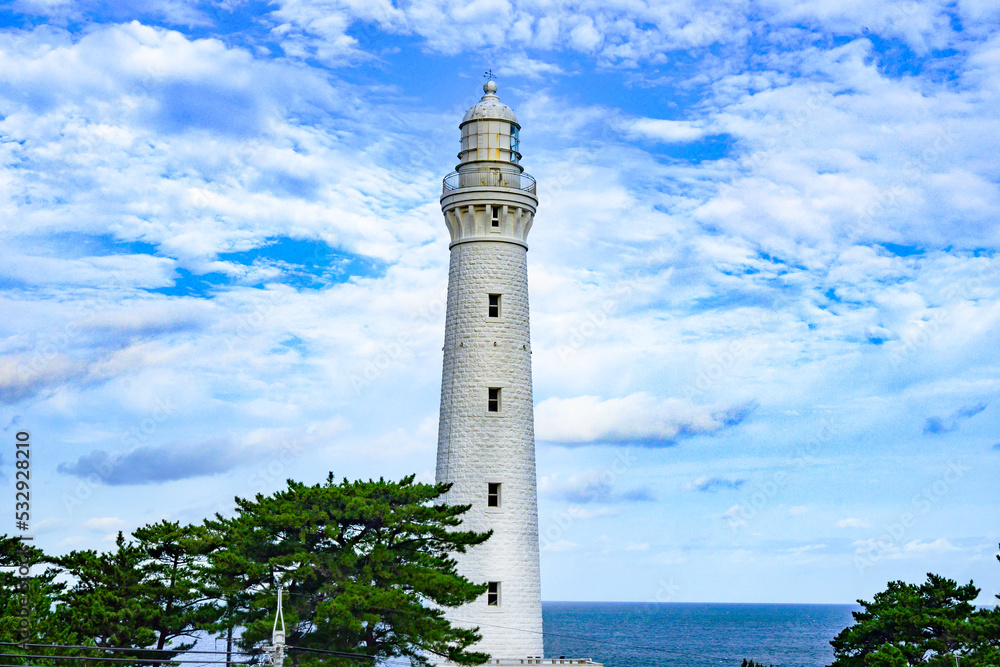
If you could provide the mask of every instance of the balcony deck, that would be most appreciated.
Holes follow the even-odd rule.
[[[472,187],[485,187],[504,188],[523,191],[536,195],[536,181],[532,176],[526,173],[505,171],[494,168],[486,168],[457,172],[453,172],[444,177],[443,182],[442,192],[446,193],[460,189]]]

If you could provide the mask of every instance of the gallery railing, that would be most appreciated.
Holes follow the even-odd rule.
[[[469,187],[494,187],[507,188],[526,191],[532,194],[536,194],[536,180],[528,174],[508,171],[492,168],[486,168],[457,172],[452,172],[443,178],[443,192]]]

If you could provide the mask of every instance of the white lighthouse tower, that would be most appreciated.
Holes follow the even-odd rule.
[[[439,482],[453,483],[445,502],[472,505],[463,522],[463,529],[495,531],[491,539],[458,558],[458,571],[472,581],[489,584],[489,591],[479,599],[448,614],[465,627],[479,625],[483,640],[473,648],[503,661],[542,657],[543,652],[527,271],[527,238],[537,206],[534,180],[520,167],[519,124],[513,111],[499,101],[493,80],[484,85],[485,96],[465,114],[461,124],[461,149],[457,171],[445,177],[441,205],[451,237],[450,263],[436,475]]]

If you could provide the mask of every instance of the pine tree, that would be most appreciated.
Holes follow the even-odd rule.
[[[214,609],[211,621],[203,628],[213,635],[226,641],[227,664],[231,662],[236,645],[236,632],[247,624],[263,621],[274,608],[260,602],[272,587],[273,579],[269,565],[250,558],[246,549],[231,549],[230,543],[246,545],[253,541],[252,536],[245,534],[246,525],[217,515],[215,519],[205,521],[202,536],[201,552],[207,556],[208,566],[202,573],[207,594],[211,596]]]
[[[72,628],[84,644],[107,648],[144,648],[155,644],[157,636],[152,627],[156,612],[151,606],[147,582],[146,553],[141,547],[126,541],[119,531],[114,552],[100,553],[93,550],[75,551],[54,560],[75,580],[61,596],[61,603],[57,608],[56,616],[65,627]],[[140,657],[140,653],[131,654],[126,652],[113,657]],[[166,653],[162,657],[173,657],[174,653]]]
[[[955,656],[960,657],[962,667],[975,667],[992,663],[983,661],[991,643],[997,640],[989,635],[995,632],[997,615],[994,610],[977,611],[972,603],[981,591],[971,583],[961,586],[944,577],[928,573],[927,582],[917,585],[898,581],[890,582],[886,590],[875,595],[872,602],[858,600],[864,610],[852,613],[856,623],[838,634],[831,642],[836,657],[832,667],[901,667],[905,665],[926,665],[930,667],[953,667]]]
[[[246,572],[246,584],[254,596],[241,614],[245,630],[240,643],[248,649],[271,637],[271,613],[276,603],[274,586],[279,579],[288,591],[285,614],[289,646],[363,653],[381,659],[406,656],[414,665],[426,665],[428,652],[463,665],[482,664],[489,656],[467,649],[480,638],[476,629],[453,627],[445,616],[445,609],[473,601],[486,591],[485,583],[470,582],[456,573],[453,554],[484,542],[491,534],[456,530],[469,507],[434,504],[448,489],[448,485],[416,484],[412,475],[396,483],[383,480],[335,483],[331,473],[325,484],[309,486],[289,480],[287,489],[268,497],[258,494],[254,500],[237,499],[238,516],[224,525],[230,551],[228,567]],[[311,658],[292,652],[292,660],[305,665]],[[325,665],[341,664],[324,656]]]
[[[56,644],[73,645],[79,643],[76,634],[59,620],[54,608],[64,592],[66,584],[57,580],[62,571],[43,551],[19,539],[1,535],[0,540],[0,587],[0,642],[22,642],[26,644]],[[35,646],[0,646],[3,654],[49,654],[49,650]],[[37,665],[54,664],[50,661],[34,659],[30,663]],[[19,570],[23,566],[27,566],[30,577],[24,577]],[[79,651],[65,651],[61,654],[79,654]]]
[[[185,650],[193,646],[195,642],[175,643],[180,638],[195,639],[198,631],[214,621],[214,607],[209,604],[212,592],[207,585],[205,572],[209,569],[204,551],[204,528],[192,526],[182,526],[177,522],[162,521],[136,530],[133,535],[145,557],[141,567],[144,572],[144,600],[149,606],[149,626],[156,633],[155,649],[160,650],[170,647],[179,650]]]

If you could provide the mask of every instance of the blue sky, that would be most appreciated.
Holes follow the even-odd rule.
[[[113,534],[164,518],[189,522],[232,509],[232,498],[277,490],[286,478],[433,476],[448,248],[439,206],[440,179],[455,166],[461,114],[479,98],[484,69],[496,71],[500,95],[519,114],[524,167],[538,179],[540,206],[529,242],[543,585],[547,600],[846,602],[870,597],[892,579],[920,580],[929,571],[981,585],[985,604],[999,591],[1000,495],[1000,266],[997,212],[1000,208],[1000,6],[986,1],[603,2],[479,0],[467,3],[141,0],[129,3],[17,0],[0,8],[0,421],[7,443],[0,460],[10,484],[14,432],[33,433],[33,525],[38,543],[52,551],[111,547]]]

